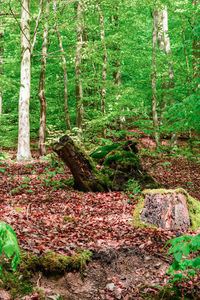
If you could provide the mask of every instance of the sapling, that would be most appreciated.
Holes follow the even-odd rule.
[[[3,274],[2,263],[4,259],[3,255],[4,253],[7,259],[11,259],[11,266],[13,271],[16,271],[17,267],[20,262],[20,251],[17,240],[17,237],[14,231],[10,225],[5,223],[6,222],[1,222],[0,225],[0,254],[1,258],[0,269],[0,276],[3,277],[5,276]]]

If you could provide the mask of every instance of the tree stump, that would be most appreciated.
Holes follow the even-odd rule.
[[[74,180],[74,188],[86,192],[101,192],[109,190],[108,183],[106,183],[106,176],[102,176],[100,172],[97,170],[89,156],[85,153],[83,149],[80,149],[80,147],[74,143],[72,139],[66,135],[61,137],[58,143],[53,144],[53,149],[58,155],[66,164],[70,169],[72,173]]]
[[[181,189],[169,190],[161,190],[150,190],[144,191],[144,207],[140,213],[140,217],[141,221],[146,223],[151,224],[166,230],[184,232],[188,230],[190,226],[190,219],[187,204],[187,196]]]

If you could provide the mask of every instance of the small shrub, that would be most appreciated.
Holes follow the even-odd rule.
[[[168,273],[172,275],[172,281],[175,282],[178,280],[181,280],[190,276],[192,277],[199,273],[200,269],[200,258],[199,254],[200,248],[200,234],[194,236],[187,235],[183,235],[174,239],[170,240],[166,243],[166,245],[171,244],[172,246],[167,250],[168,254],[170,254],[174,257],[174,261],[170,267],[168,271]]]
[[[6,258],[10,260],[11,260],[11,266],[13,271],[16,271],[16,269],[18,265],[20,262],[20,252],[18,244],[16,235],[14,231],[11,226],[5,223],[6,222],[1,222],[0,225],[0,252],[1,258],[0,271],[0,275],[4,278],[2,266],[4,262],[5,258],[4,260],[3,254],[5,254]]]

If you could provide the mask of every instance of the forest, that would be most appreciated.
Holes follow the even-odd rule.
[[[13,299],[35,300],[94,299],[123,300],[139,299],[200,299],[200,84],[200,4],[199,0],[51,0],[0,0],[0,233],[0,299],[6,300]]]

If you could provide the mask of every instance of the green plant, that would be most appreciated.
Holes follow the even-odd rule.
[[[6,159],[4,158],[6,157],[2,154],[0,154],[0,167],[1,167],[0,170],[1,173],[4,173],[6,169],[3,167],[3,163],[1,161],[2,160]],[[4,163],[4,165],[8,166],[8,164]]]
[[[174,239],[169,240],[166,244],[166,245],[171,244],[172,246],[167,250],[168,254],[170,254],[174,257],[174,261],[170,267],[168,271],[168,273],[172,275],[172,281],[175,282],[178,280],[183,280],[181,279],[186,278],[189,276],[193,276],[197,273],[199,273],[200,267],[200,258],[199,254],[200,248],[200,234],[194,236],[187,235],[183,235]]]
[[[3,272],[2,267],[4,260],[3,254],[5,254],[6,258],[10,260],[11,258],[11,266],[13,271],[16,271],[16,269],[18,265],[20,262],[20,252],[17,240],[17,237],[14,231],[11,226],[5,223],[6,222],[1,222],[0,225],[0,253],[1,257],[0,270],[0,274],[3,278]]]
[[[137,181],[133,179],[129,179],[125,186],[125,190],[129,197],[132,198],[137,199],[139,195],[141,192],[141,187],[138,181]]]

